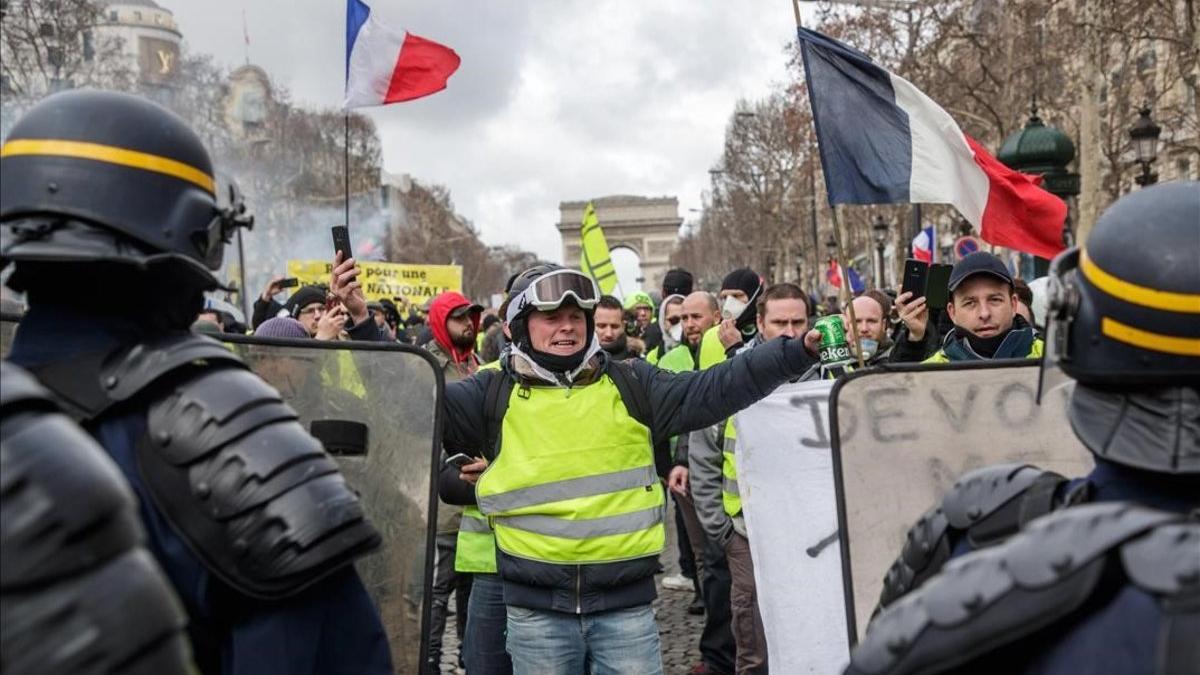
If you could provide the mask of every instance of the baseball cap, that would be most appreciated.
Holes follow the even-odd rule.
[[[955,264],[952,269],[948,285],[948,289],[952,292],[968,278],[978,274],[987,274],[995,277],[1011,285],[1014,280],[1004,263],[997,256],[985,251],[977,251],[966,256]]]
[[[478,304],[471,304],[467,305],[461,305],[452,310],[449,314],[450,317],[458,318],[473,313],[481,313],[484,308]]]

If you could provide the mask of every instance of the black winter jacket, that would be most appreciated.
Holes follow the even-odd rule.
[[[630,362],[637,384],[644,387],[651,409],[651,435],[655,442],[718,423],[763,398],[781,384],[804,373],[814,362],[799,340],[780,338],[703,371],[669,373],[641,360]],[[650,556],[627,561],[582,565],[558,565],[519,558],[497,551],[498,570],[505,583],[505,603],[517,606],[578,614],[599,612],[647,604],[655,598],[656,556]],[[491,377],[515,377],[506,369],[481,371],[464,380],[447,384],[443,409],[445,422],[443,444],[447,451],[491,455],[493,449],[484,450],[486,391]],[[453,504],[475,504],[473,488],[458,479],[456,471],[444,470],[440,482],[441,500]],[[582,433],[598,433],[583,420],[573,422]],[[609,363],[602,355],[600,368],[607,368]],[[537,381],[537,386],[551,386]]]

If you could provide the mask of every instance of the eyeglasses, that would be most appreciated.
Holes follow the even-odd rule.
[[[326,307],[322,304],[314,304],[301,309],[298,313],[299,317],[311,313],[316,314],[320,313],[322,314],[326,311]]]

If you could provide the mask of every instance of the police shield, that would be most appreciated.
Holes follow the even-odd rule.
[[[439,404],[444,381],[432,358],[424,351],[398,344],[280,340],[230,336],[231,347],[298,412],[302,424],[336,457],[350,486],[360,495],[368,517],[383,537],[383,549],[357,562],[359,573],[376,604],[387,630],[396,672],[418,672],[428,649],[425,626],[429,624],[431,574],[437,503],[434,472],[437,456]]]
[[[972,469],[1000,463],[1027,463],[1071,477],[1087,473],[1092,465],[1091,457],[1072,432],[1065,413],[1072,387],[1059,387],[1038,404],[1039,367],[1028,360],[1003,363],[893,366],[882,370],[859,371],[839,381],[831,394],[831,430],[848,632],[853,641],[862,635],[878,601],[887,569],[900,553],[908,530],[926,510],[937,504],[959,476]]]
[[[276,340],[225,334],[220,338],[295,409],[301,421],[338,461],[349,485],[360,495],[368,518],[382,536],[383,547],[355,564],[385,624],[396,672],[419,673],[426,659],[429,616],[437,500],[434,471],[440,442],[439,414],[443,379],[432,358],[425,351],[397,344],[303,340]],[[0,346],[7,355],[19,316],[5,314],[0,322]]]

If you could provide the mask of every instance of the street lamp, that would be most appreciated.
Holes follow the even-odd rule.
[[[883,277],[884,275],[884,251],[889,232],[889,226],[882,216],[877,214],[872,224],[872,228],[874,239],[876,246],[877,262],[876,269],[876,287],[881,289],[884,285]]]
[[[1138,119],[1129,130],[1128,134],[1134,145],[1136,160],[1142,166],[1142,173],[1134,179],[1141,188],[1156,183],[1158,178],[1156,173],[1151,172],[1150,165],[1156,161],[1158,141],[1161,133],[1161,127],[1154,122],[1150,116],[1152,110],[1147,106],[1143,106],[1140,110]]]

